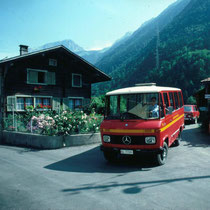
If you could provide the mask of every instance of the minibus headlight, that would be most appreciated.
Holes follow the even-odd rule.
[[[109,143],[111,140],[110,136],[108,135],[103,135],[103,141],[107,143]]]
[[[148,144],[155,144],[156,142],[156,138],[151,136],[152,137],[145,137],[145,143]]]

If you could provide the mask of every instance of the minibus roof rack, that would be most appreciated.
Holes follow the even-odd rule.
[[[156,86],[156,83],[138,83],[140,84],[135,84],[135,86]]]

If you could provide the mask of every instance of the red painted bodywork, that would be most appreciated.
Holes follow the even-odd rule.
[[[186,112],[188,111],[184,111],[185,119],[186,120],[190,120],[191,121],[196,119],[197,118],[198,119],[200,115],[200,112],[198,110],[196,105],[183,105],[186,107],[191,107],[191,110],[193,111],[190,111]]]
[[[104,120],[101,125],[100,129],[101,133],[102,145],[105,147],[113,148],[132,149],[158,149],[162,147],[165,140],[169,146],[175,141],[179,134],[184,128],[184,108],[183,106],[177,109],[170,114],[169,114],[164,117],[160,119],[152,119],[144,120],[140,119],[130,120]],[[105,143],[103,140],[103,135],[111,135],[136,136],[156,136],[156,144],[152,145],[131,145],[117,144]],[[133,130],[141,130],[141,132],[137,133],[133,133]],[[142,130],[152,130],[152,132],[143,132]],[[113,129],[110,131],[108,130]],[[126,132],[123,131],[126,130]]]

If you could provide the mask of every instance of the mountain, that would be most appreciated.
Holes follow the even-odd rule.
[[[32,49],[31,47],[29,50],[30,52],[35,51],[36,51],[52,47],[60,45],[62,45],[69,49],[71,51],[75,53],[86,60],[92,64],[94,64],[99,61],[102,57],[104,57],[109,50],[113,50],[123,42],[127,40],[129,36],[133,33],[129,32],[127,32],[123,37],[119,39],[110,47],[104,48],[100,50],[85,50],[73,41],[69,39],[60,41],[53,42],[45,44],[37,48]]]
[[[33,48],[30,48],[29,50],[30,52],[35,51],[36,51],[52,47],[60,45],[62,45],[64,46],[71,51],[83,58],[89,62],[93,64],[97,62],[103,55],[103,53],[107,51],[110,48],[105,48],[101,50],[91,50],[89,51],[85,50],[73,41],[69,39],[66,40],[58,41],[45,44],[39,47],[31,49]]]
[[[77,52],[74,52],[92,64],[95,64],[99,59],[100,61],[101,56],[102,58],[104,54],[109,48],[109,47],[105,48],[104,48],[100,50],[88,50],[90,51],[85,50]]]
[[[111,73],[117,69],[121,69],[125,68],[125,65],[130,62],[130,60],[134,59],[134,61],[137,57],[139,53],[139,51],[147,46],[150,41],[157,35],[157,30],[160,31],[174,19],[185,7],[189,2],[191,0],[184,0],[176,2],[175,3],[171,5],[165,10],[156,18],[154,18],[146,22],[130,36],[127,40],[117,47],[112,51],[108,51],[111,53],[108,53],[98,62],[95,65],[100,69],[106,73]]]
[[[198,90],[201,88],[199,81],[210,75],[210,0],[193,0],[189,1],[183,0],[182,1],[178,1],[170,6],[157,17],[142,26],[136,31],[132,35],[129,39],[109,55],[101,59],[96,65],[100,69],[111,76],[113,78],[111,82],[100,84],[94,87],[94,94],[100,94],[106,91],[118,88],[130,86],[142,82],[155,82],[159,85],[178,87],[182,88],[185,101]]]
[[[60,41],[48,43],[41,46],[37,48],[33,49],[30,48],[29,50],[32,51],[36,51],[52,47],[60,45],[62,45],[69,49],[70,50],[75,53],[77,52],[84,51],[84,49],[71,40],[69,39],[61,41]]]
[[[113,53],[111,52],[123,43],[123,42],[127,41],[127,40],[131,35],[132,34],[131,32],[127,32],[124,36],[117,40],[116,40],[112,46],[105,48],[104,48],[101,50],[84,51],[78,52],[76,53],[79,55],[83,58],[89,62],[93,64],[95,64],[101,60],[99,59],[101,59],[105,56],[111,53]]]

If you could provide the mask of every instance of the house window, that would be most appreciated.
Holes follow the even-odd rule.
[[[46,84],[51,85],[55,85],[56,83],[56,78],[55,78],[56,76],[55,72],[49,72],[44,70],[28,69],[27,70],[27,84],[35,84],[48,85]]]
[[[25,98],[25,105],[28,106],[33,106],[33,98]]]
[[[27,74],[27,84],[46,84],[47,82],[47,71],[39,70],[28,69]]]
[[[43,105],[46,106],[50,106],[51,105],[50,100],[49,98],[44,98],[43,101]]]
[[[35,102],[36,106],[41,105],[42,105],[42,98],[36,98],[35,100],[37,101]]]
[[[24,98],[17,98],[17,101],[16,106],[17,110],[21,110],[20,111],[24,110]]]
[[[28,96],[24,96],[20,95],[22,96],[7,96],[7,111],[25,111],[26,107],[31,106],[32,106],[35,108],[40,108],[40,110],[49,109],[53,108],[52,107],[52,103],[53,99],[50,97],[38,97]]]
[[[49,66],[57,66],[57,60],[55,59],[49,59]]]
[[[82,75],[80,74],[72,74],[72,87],[82,87]]]
[[[49,98],[45,98],[37,97],[36,99],[35,97],[36,104],[36,108],[38,106],[40,108],[45,108],[43,107],[50,108],[51,108],[51,99]]]
[[[38,83],[45,83],[45,72],[37,72],[38,78]]]
[[[77,98],[73,99],[69,99],[69,108],[72,110],[81,110],[82,106],[82,99],[78,99]]]
[[[25,109],[25,107],[29,106],[33,106],[33,98],[27,97],[17,97],[16,107],[17,111],[24,111]]]

